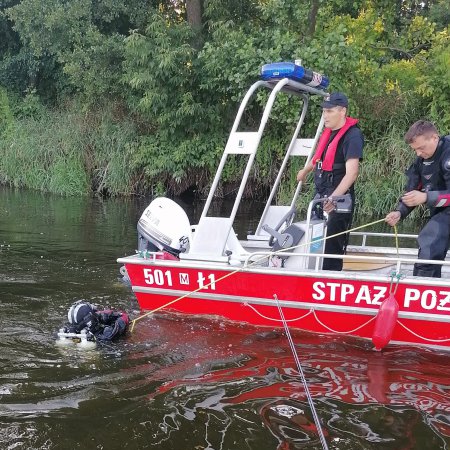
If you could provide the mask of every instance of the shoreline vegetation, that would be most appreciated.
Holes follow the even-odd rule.
[[[208,0],[165,1],[73,0],[23,0],[1,2],[0,13],[0,184],[65,195],[126,196],[148,194],[178,195],[187,192],[202,198],[206,194],[240,102],[264,63],[302,58],[304,66],[326,74],[331,80],[330,91],[345,91],[350,99],[350,115],[359,118],[366,140],[364,161],[357,186],[358,212],[370,216],[383,215],[394,206],[403,189],[405,170],[415,156],[402,139],[410,124],[422,117],[434,121],[443,135],[450,133],[450,8],[446,1],[383,1],[329,2],[289,0]],[[299,107],[298,100],[282,97],[275,105],[265,134],[245,196],[258,199],[267,195],[290,138]],[[240,180],[238,157],[227,162],[221,193],[225,197],[234,192]],[[290,198],[295,189],[299,161],[294,160],[278,194],[281,199]],[[257,129],[265,93],[260,95],[246,113],[246,127]],[[312,136],[320,115],[320,98],[313,101],[311,120],[305,123],[301,136]]]

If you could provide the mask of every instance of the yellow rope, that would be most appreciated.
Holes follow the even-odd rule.
[[[207,284],[185,294],[161,306],[147,312],[136,318],[132,320],[131,332],[133,332],[136,322],[142,319],[183,299],[203,289],[208,288],[211,284],[216,283],[222,280],[235,274],[235,273],[244,271],[248,266],[244,267],[241,267]],[[313,242],[315,243],[320,242],[337,236],[355,231],[364,228],[371,226],[384,221],[385,219],[383,218],[351,229],[332,235],[324,237]],[[306,243],[273,252],[270,256],[276,255],[277,253],[284,252],[298,248],[303,246],[310,245],[311,241]],[[255,264],[268,257],[269,256],[265,255],[260,258],[250,263],[249,266]]]
[[[398,272],[392,272],[391,277],[391,281],[389,291],[390,295],[392,293],[395,295],[397,291],[399,284],[401,277],[402,279],[402,274]],[[397,227],[398,226],[394,225],[394,229],[395,239],[397,258],[399,259],[400,258],[399,249],[399,245]],[[396,284],[394,289],[392,289],[394,278],[396,278]]]
[[[353,232],[366,227],[374,225],[378,223],[383,222],[386,220],[383,218],[357,227],[338,233],[315,240],[314,243],[316,243],[345,234]],[[299,244],[299,245],[287,248],[281,249],[272,253],[272,255],[276,255],[277,253],[286,252],[289,250],[291,250],[302,247],[303,246],[307,246],[311,244],[311,242],[305,242],[307,243]],[[262,257],[266,259],[267,256]]]
[[[130,331],[133,332],[134,328],[136,322],[141,319],[170,305],[185,298],[194,293],[207,288],[212,284],[221,281],[226,278],[238,272],[243,270],[243,268],[239,268],[211,282],[206,285],[202,286],[175,299],[169,302],[142,315],[132,320],[132,326]]]
[[[399,249],[398,232],[396,224],[395,226],[394,224],[395,241],[396,244],[397,258],[401,257],[399,255]]]

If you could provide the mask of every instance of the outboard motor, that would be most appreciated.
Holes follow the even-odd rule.
[[[138,251],[164,251],[178,257],[179,253],[188,251],[192,236],[190,222],[184,210],[176,202],[164,197],[158,197],[146,208],[138,222],[137,228],[138,232]]]

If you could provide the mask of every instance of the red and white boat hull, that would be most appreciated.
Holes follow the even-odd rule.
[[[375,318],[382,302],[388,297],[392,287],[387,276],[367,275],[363,278],[354,273],[318,272],[311,271],[297,272],[282,271],[272,268],[251,268],[237,270],[232,267],[214,267],[174,260],[149,260],[136,256],[119,259],[124,264],[139,304],[143,310],[154,311],[160,309],[194,315],[219,316],[232,321],[243,322],[259,326],[282,327],[277,300],[281,306],[289,327],[320,333],[346,334],[371,339],[374,331]],[[423,285],[422,279],[410,278],[399,281],[395,295],[399,308],[398,317],[393,330],[391,342],[396,343],[424,345],[430,347],[450,349],[450,288],[437,280],[431,285]]]

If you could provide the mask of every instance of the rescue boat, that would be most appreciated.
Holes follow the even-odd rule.
[[[192,226],[186,213],[174,200],[163,197],[155,198],[143,213],[138,223],[138,249],[134,255],[118,259],[123,276],[128,280],[142,310],[152,312],[161,310],[190,315],[220,316],[225,319],[260,326],[283,327],[278,308],[280,304],[290,328],[319,333],[350,335],[371,340],[378,351],[388,344],[410,344],[450,350],[450,261],[427,261],[442,266],[442,279],[412,276],[418,249],[398,247],[397,242],[418,238],[412,234],[376,233],[363,226],[350,230],[350,240],[342,271],[322,271],[323,257],[343,257],[323,254],[326,235],[326,220],[318,220],[313,213],[314,206],[325,199],[316,198],[311,202],[305,215],[301,218],[296,206],[301,190],[301,182],[297,186],[289,204],[279,203],[277,193],[294,158],[302,158],[305,166],[312,157],[323,127],[323,117],[319,121],[314,135],[309,138],[298,137],[315,97],[326,98],[328,78],[311,71],[299,71],[296,64],[285,63],[280,66],[268,65],[263,67],[261,79],[252,85],[242,100],[198,223]],[[300,105],[295,117],[296,125],[255,232],[240,240],[232,227],[274,104],[281,96],[295,97]],[[211,206],[219,188],[224,169],[231,158],[242,162],[242,179],[229,215],[214,216]],[[269,91],[258,130],[242,131],[242,118],[250,102],[262,90]],[[346,213],[346,197],[335,198],[337,210]]]

